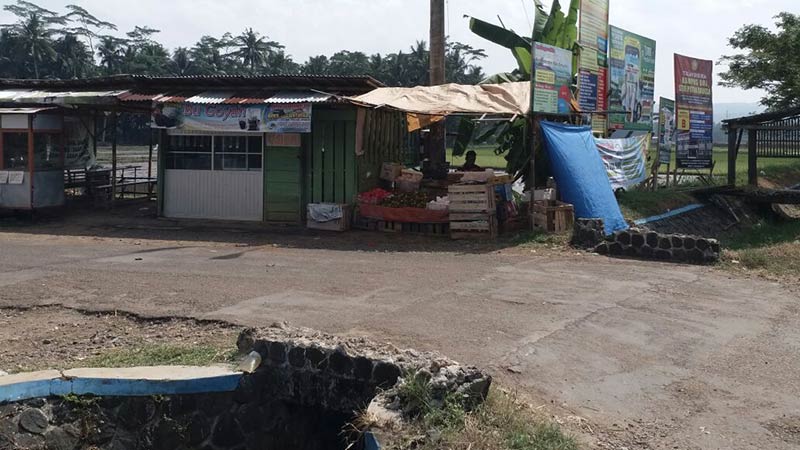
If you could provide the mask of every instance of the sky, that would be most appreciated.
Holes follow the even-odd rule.
[[[407,49],[417,40],[428,40],[428,0],[196,0],[137,0],[133,1],[83,0],[33,0],[41,6],[61,12],[68,3],[79,4],[100,18],[118,24],[120,35],[138,25],[146,25],[161,30],[158,40],[170,48],[193,45],[202,35],[220,36],[227,31],[238,32],[251,27],[286,46],[286,51],[299,63],[311,56],[321,54],[329,55],[342,49],[372,53],[389,53]],[[720,56],[734,52],[727,45],[728,38],[744,24],[760,24],[773,28],[776,13],[796,10],[798,0],[610,0],[610,24],[657,40],[656,96],[674,97],[672,58],[673,53],[718,61]],[[499,24],[498,15],[505,25],[521,34],[529,34],[533,11],[533,0],[447,0],[446,30],[451,39],[485,49],[489,57],[481,63],[487,73],[508,71],[517,66],[509,51],[478,37],[469,32],[466,14]],[[757,90],[746,91],[715,86],[714,102],[757,102],[764,93]],[[12,18],[5,12],[0,12],[0,23],[8,23]],[[543,0],[548,11],[551,0]],[[570,0],[562,0],[565,9]],[[4,5],[12,0],[0,0]]]

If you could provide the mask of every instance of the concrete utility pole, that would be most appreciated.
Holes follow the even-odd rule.
[[[430,0],[430,69],[430,86],[445,84],[445,0]],[[428,156],[434,173],[446,163],[446,130],[444,121],[431,125],[428,143]]]

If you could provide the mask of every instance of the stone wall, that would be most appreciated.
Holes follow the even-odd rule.
[[[377,398],[398,412],[404,407],[389,393],[408,374],[426,373],[436,398],[443,399],[450,391],[475,402],[483,401],[488,392],[491,378],[474,368],[462,366],[438,355],[373,344],[363,339],[342,339],[305,330],[289,330],[280,324],[265,330],[244,330],[237,343],[241,353],[257,351],[263,360],[253,373],[244,375],[233,392],[166,396],[96,397],[74,396],[42,398],[0,405],[0,450],[23,448],[63,450],[87,449],[160,449],[169,450],[192,449],[226,450],[241,449],[296,449],[300,450],[343,449],[356,438],[347,426]]]
[[[719,260],[721,248],[717,240],[703,237],[679,234],[668,234],[660,233],[643,228],[632,228],[628,230],[617,232],[609,236],[604,236],[602,219],[577,219],[575,223],[572,242],[574,246],[591,250],[599,254],[614,256],[621,256],[679,262],[704,263],[712,263]]]

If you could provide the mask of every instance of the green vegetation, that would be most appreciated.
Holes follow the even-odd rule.
[[[411,380],[400,389],[399,395],[412,406],[414,419],[411,432],[386,448],[402,449],[413,448],[423,450],[429,449],[500,450],[575,450],[579,447],[573,438],[563,433],[559,426],[550,422],[547,418],[538,416],[527,406],[517,401],[512,395],[495,388],[491,390],[485,402],[473,409],[466,408],[464,404],[455,397],[448,397],[440,407],[434,407],[429,387],[426,380],[411,376]]]
[[[623,214],[627,219],[632,220],[653,216],[696,202],[696,200],[690,195],[688,191],[682,191],[675,189],[660,189],[655,191],[647,190],[631,190],[618,194],[618,200]]]
[[[495,147],[490,145],[477,145],[468,147],[468,150],[474,150],[476,153],[476,164],[482,167],[502,170],[506,170],[507,162],[503,153],[499,155],[495,153]],[[464,155],[458,156],[452,156],[452,149],[448,149],[447,154],[447,161],[454,167],[459,167],[465,163],[465,159]]]
[[[202,344],[190,346],[182,345],[154,345],[151,344],[133,348],[113,350],[96,356],[85,361],[81,365],[87,367],[127,367],[161,365],[193,365],[200,366],[231,361],[234,356],[233,352],[209,345]]]
[[[800,221],[779,221],[763,221],[748,229],[725,236],[721,240],[724,246],[729,249],[724,253],[724,265],[731,269],[744,269],[751,270],[763,275],[782,277],[800,277]]]

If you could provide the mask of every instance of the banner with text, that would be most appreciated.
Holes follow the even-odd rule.
[[[572,52],[567,50],[536,42],[534,46],[534,71],[535,75],[533,108],[533,112],[566,114],[570,112],[570,102],[571,94],[570,87],[572,83]]]
[[[594,139],[604,164],[613,189],[628,189],[643,182],[647,179],[646,155],[648,150],[650,133],[624,139]]]
[[[712,93],[713,61],[703,60],[674,54],[676,119],[678,131],[676,157],[677,168],[700,169],[712,168],[713,163],[713,97]]]
[[[579,32],[579,41],[581,49],[578,72],[578,102],[582,111],[605,111],[607,107],[608,61],[607,62],[609,0],[583,0],[581,4],[581,16]],[[607,129],[607,119],[605,115],[593,114],[592,119],[592,128],[594,132],[606,134]]]
[[[624,30],[610,25],[609,29],[608,88],[608,110],[613,112],[609,114],[609,128],[614,129],[639,130],[652,130],[655,70],[656,41]]]
[[[268,105],[228,105],[224,104],[210,105],[192,104],[188,103],[180,104],[157,104],[153,106],[151,123],[153,128],[180,129],[190,131],[253,133],[262,133],[266,131],[264,124]]]
[[[298,103],[294,104],[276,104],[270,105],[266,118],[266,131],[269,133],[311,133],[311,127],[312,107],[311,103]]]
[[[658,140],[658,156],[660,164],[671,164],[672,150],[675,144],[675,101],[661,97],[659,101],[659,117]]]

